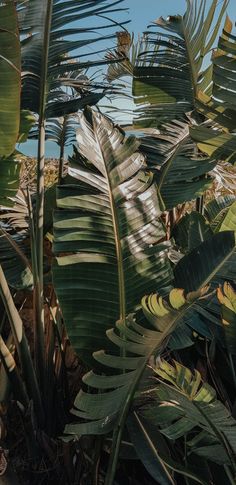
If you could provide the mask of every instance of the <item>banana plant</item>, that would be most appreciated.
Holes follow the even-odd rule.
[[[74,414],[85,419],[85,423],[67,425],[66,432],[72,434],[102,434],[107,433],[114,429],[113,442],[109,467],[107,472],[106,485],[113,483],[122,434],[136,388],[149,359],[154,354],[159,353],[165,348],[167,337],[173,334],[174,330],[180,328],[185,325],[189,318],[189,314],[195,307],[197,298],[202,297],[207,290],[208,283],[219,275],[226,266],[235,250],[235,237],[233,232],[222,232],[213,238],[200,252],[198,247],[199,258],[193,259],[192,266],[183,258],[178,264],[175,270],[175,281],[179,288],[171,291],[167,302],[159,296],[151,295],[142,299],[142,313],[132,314],[124,320],[117,320],[116,329],[107,330],[107,339],[120,349],[119,353],[106,345],[99,351],[93,354],[94,359],[102,366],[102,376],[92,371],[84,377],[84,382],[88,387],[88,391],[81,390],[76,399]],[[100,391],[96,394],[88,392],[91,387]],[[152,327],[146,325],[144,316]]]
[[[106,485],[112,484],[114,480],[122,434],[132,401],[137,387],[148,361],[153,354],[162,351],[166,340],[182,318],[187,308],[192,305],[194,299],[204,293],[205,289],[185,297],[182,289],[172,289],[168,299],[163,300],[161,296],[154,294],[142,299],[142,311],[136,314],[132,314],[123,321],[118,321],[116,327],[107,331],[107,337],[115,346],[111,355],[102,350],[94,353],[94,357],[103,367],[103,376],[90,371],[83,379],[88,388],[99,390],[97,394],[86,392],[81,390],[75,401],[75,409],[72,413],[88,422],[67,425],[66,432],[73,435],[80,434],[105,434],[114,429],[110,461],[105,481]],[[170,478],[166,472],[166,483],[172,483]],[[121,350],[120,357],[115,350],[115,347]]]
[[[132,129],[141,129],[145,134],[137,132],[142,140],[142,149],[147,158],[149,167],[153,170],[158,181],[158,188],[162,201],[163,210],[170,210],[182,203],[200,196],[210,186],[212,178],[208,175],[209,171],[214,176],[214,168],[217,164],[218,158],[229,159],[228,153],[230,149],[223,139],[229,135],[224,132],[218,142],[222,152],[215,150],[204,150],[204,138],[211,128],[204,123],[209,120],[206,110],[204,117],[199,115],[198,102],[201,93],[205,93],[212,83],[213,69],[211,62],[206,69],[204,65],[206,56],[210,53],[218,34],[219,30],[228,2],[224,1],[216,19],[217,0],[212,1],[207,12],[206,1],[200,2],[195,1],[187,1],[187,9],[184,16],[170,16],[165,20],[161,18],[154,22],[166,32],[155,31],[145,32],[141,42],[128,48],[133,54],[126,55],[124,59],[108,69],[108,78],[114,79],[125,76],[130,75],[132,80],[134,100],[138,107],[134,115]],[[212,128],[212,132],[218,138],[219,132]],[[148,133],[150,127],[159,129],[153,130]],[[113,58],[117,55],[115,51]]]
[[[232,33],[233,23],[227,15],[226,17],[222,32],[219,38],[217,48],[213,50],[211,60],[212,76],[208,91],[204,93],[199,93],[199,98],[196,103],[198,111],[202,113],[206,118],[211,120],[221,126],[224,132],[235,130],[235,105],[234,101],[235,83],[234,74],[233,74],[235,62],[235,48],[236,36]],[[215,137],[213,139],[209,144],[208,150],[212,151],[217,148]],[[229,140],[233,141],[233,137],[229,136]]]
[[[80,120],[81,128],[77,133],[78,149],[69,164],[69,174],[72,178],[70,185],[64,184],[57,188],[57,209],[54,214],[54,241],[53,248],[56,259],[53,269],[53,281],[71,341],[81,356],[88,356],[103,345],[105,332],[116,319],[124,319],[127,313],[134,310],[145,290],[151,291],[157,288],[170,286],[172,278],[172,272],[167,255],[169,244],[165,239],[165,232],[160,216],[161,212],[157,195],[156,185],[152,175],[148,170],[143,156],[138,150],[140,142],[133,137],[126,138],[122,130],[98,112],[87,109]]]

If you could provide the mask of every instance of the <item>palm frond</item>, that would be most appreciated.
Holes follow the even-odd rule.
[[[144,34],[144,49],[137,61],[134,71],[133,93],[135,101],[139,108],[136,122],[138,126],[146,127],[151,126],[156,127],[169,120],[177,118],[184,118],[185,113],[194,109],[198,93],[205,89],[209,82],[209,69],[204,71],[203,66],[204,59],[210,51],[217,35],[220,25],[228,3],[227,0],[223,2],[219,15],[212,30],[218,0],[213,0],[206,15],[206,0],[200,2],[188,0],[187,9],[183,17],[179,15],[175,16],[170,16],[165,20],[161,17],[155,22],[159,28],[164,29],[165,33],[153,30]],[[149,48],[146,48],[148,42]]]
[[[185,296],[182,289],[173,289],[165,300],[159,295],[153,294],[142,298],[142,311],[135,315],[131,314],[124,322],[118,321],[116,327],[107,331],[107,338],[115,345],[113,352],[108,354],[103,351],[95,352],[94,357],[103,367],[103,372],[108,375],[99,375],[91,371],[83,377],[83,381],[89,388],[99,390],[98,395],[88,391],[81,390],[76,398],[74,414],[79,417],[84,419],[88,422],[77,424],[66,425],[66,433],[72,434],[103,434],[109,432],[114,426],[127,405],[128,401],[133,398],[134,392],[139,382],[141,376],[149,359],[154,352],[160,352],[166,340],[181,320],[185,312],[192,304],[194,299],[203,294],[206,290],[201,290],[194,295]],[[114,372],[108,374],[108,368]]]
[[[52,3],[52,12],[50,26],[50,34],[47,75],[48,91],[52,95],[48,100],[46,112],[48,117],[55,117],[77,111],[87,105],[96,103],[99,97],[103,96],[102,92],[90,94],[82,97],[77,95],[72,102],[61,98],[66,96],[63,79],[67,78],[68,86],[68,72],[74,72],[81,73],[81,70],[93,66],[98,66],[106,62],[102,59],[98,61],[91,60],[91,53],[83,53],[86,46],[102,41],[111,39],[116,35],[112,32],[105,35],[96,35],[96,26],[88,28],[79,25],[87,18],[96,18],[103,14],[110,15],[123,10],[118,6],[123,0],[83,0],[79,2],[70,0],[63,1],[55,0]],[[18,13],[22,43],[22,72],[23,78],[22,101],[22,107],[37,113],[39,112],[41,73],[41,66],[44,49],[44,41],[46,24],[48,2],[43,0],[18,1]],[[77,60],[79,50],[86,61]],[[105,27],[111,28],[115,24],[106,21]],[[78,27],[70,27],[70,23],[77,23]],[[98,22],[98,31],[103,26]]]
[[[200,373],[196,370],[193,373],[187,368],[177,362],[171,364],[165,361],[162,361],[153,369],[157,376],[162,380],[152,392],[153,402],[142,411],[145,417],[153,423],[159,426],[162,433],[170,440],[175,440],[181,437],[185,436],[188,456],[193,453],[219,464],[235,465],[233,456],[236,449],[236,422],[227,408],[217,399],[215,390],[207,383],[202,381]]]
[[[205,116],[224,128],[232,131],[236,128],[235,121],[235,112],[236,106],[235,104],[236,80],[234,72],[235,71],[236,61],[235,49],[236,43],[236,36],[232,34],[232,30],[233,24],[227,15],[222,32],[219,38],[217,49],[213,50],[211,62],[212,77],[209,89],[207,93],[200,92],[196,105],[198,110]]]
[[[56,143],[59,147],[64,146],[70,146],[76,142],[76,131],[79,126],[79,121],[78,117],[75,113],[74,115],[65,115],[64,117],[56,118],[51,118],[47,119],[45,132],[46,140],[52,141]],[[37,123],[31,131],[29,135],[29,139],[38,139],[38,128]]]

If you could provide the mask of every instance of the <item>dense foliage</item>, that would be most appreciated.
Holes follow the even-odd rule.
[[[186,0],[186,14],[158,19],[136,44],[124,25],[122,0],[4,0],[0,5],[0,306],[0,476],[5,484],[103,484],[218,485],[236,484],[236,239],[235,135],[236,37],[232,32],[232,23],[226,14],[227,0],[217,9],[217,1]],[[127,76],[131,82],[135,106],[132,125],[117,126],[101,103],[105,97],[111,100],[123,94],[129,99]],[[18,151],[18,144],[33,138],[38,142],[37,166]],[[60,148],[59,161],[48,166],[44,156],[46,139],[54,140]],[[97,45],[95,54],[87,54],[88,44]],[[73,147],[73,154],[66,159],[66,147]],[[97,68],[101,66],[104,70],[103,77]]]

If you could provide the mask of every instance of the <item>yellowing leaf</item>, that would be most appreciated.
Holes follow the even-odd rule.
[[[184,290],[175,288],[176,289],[171,290],[170,294],[169,295],[169,301],[171,305],[174,309],[178,309],[186,303],[186,300],[184,294]]]

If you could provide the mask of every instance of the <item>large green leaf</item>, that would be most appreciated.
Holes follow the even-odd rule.
[[[139,57],[134,72],[133,92],[136,104],[140,106],[146,104],[146,106],[139,108],[137,124],[143,127],[160,125],[164,121],[184,117],[185,113],[192,110],[195,106],[195,101],[199,91],[205,91],[211,79],[211,69],[202,70],[204,58],[210,51],[218,32],[228,1],[224,1],[216,21],[214,20],[217,4],[217,0],[212,1],[206,15],[206,0],[200,2],[187,0],[187,9],[183,17],[179,15],[169,17],[165,20],[161,17],[155,23],[165,31],[164,35],[158,30],[145,33],[144,42],[145,47]],[[149,50],[147,46],[147,38],[149,43]]]
[[[118,349],[108,353],[103,351],[94,353],[94,358],[103,366],[102,375],[91,372],[84,377],[84,382],[88,387],[88,391],[81,390],[75,402],[76,409],[74,413],[88,422],[77,424],[71,424],[66,427],[66,432],[73,435],[79,434],[101,434],[109,432],[115,425],[115,430],[113,438],[114,442],[112,456],[117,453],[116,441],[120,435],[120,430],[124,424],[136,388],[147,363],[151,355],[160,353],[165,341],[178,326],[184,325],[186,318],[191,310],[195,307],[197,298],[206,294],[207,288],[201,289],[202,284],[207,285],[225,264],[226,260],[235,247],[234,233],[222,233],[216,237],[212,245],[211,258],[208,264],[201,251],[203,262],[195,267],[195,291],[185,294],[183,289],[175,289],[170,292],[168,300],[154,294],[143,298],[142,303],[143,316],[139,311],[136,315],[130,315],[127,319],[118,321],[115,329],[107,330],[107,337]],[[91,387],[99,391],[96,395],[93,391],[89,392]],[[203,263],[205,263],[204,274],[201,276]],[[230,239],[227,245],[225,235]],[[123,369],[123,374],[118,373]]]
[[[200,150],[209,156],[219,160],[223,160],[230,163],[235,164],[236,160],[236,139],[234,133],[226,133],[219,129],[215,129],[202,125],[200,126],[192,126],[190,129],[190,133],[191,137],[197,144]]]
[[[157,182],[159,194],[163,203],[163,209],[169,210],[184,202],[192,200],[205,191],[212,181],[207,173],[213,169],[216,163],[215,159],[203,156],[198,150],[195,144],[190,140],[188,123],[176,120],[163,126],[161,134],[151,135],[147,135],[141,138],[141,148],[147,158],[148,165],[155,174]]]
[[[83,377],[83,381],[89,388],[99,390],[99,393],[80,391],[75,401],[76,410],[74,411],[75,415],[82,417],[88,421],[84,423],[67,425],[66,432],[70,434],[103,434],[109,432],[117,422],[121,422],[128,411],[137,385],[151,355],[161,351],[163,343],[175,328],[182,320],[185,313],[193,304],[195,299],[202,294],[201,290],[194,295],[184,296],[182,289],[172,289],[168,299],[163,300],[159,295],[152,294],[142,299],[142,312],[129,316],[123,321],[118,321],[116,327],[107,331],[107,338],[116,346],[112,353],[107,354],[103,351],[95,352],[94,357],[103,367],[103,375],[98,375],[91,371]],[[122,369],[123,373],[119,373]]]
[[[53,270],[55,287],[71,341],[81,355],[91,354],[95,350],[103,348],[105,332],[118,318],[122,319],[138,305],[143,294],[147,291],[153,291],[170,285],[172,278],[172,271],[166,255],[169,244],[165,240],[165,232],[160,217],[161,213],[157,195],[157,188],[152,175],[148,170],[143,155],[138,151],[139,143],[134,137],[125,138],[124,133],[110,121],[98,113],[87,110],[81,121],[82,128],[78,133],[79,152],[70,161],[69,173],[75,180],[75,184],[59,186],[57,192],[57,208],[54,215],[54,252],[57,257]]]
[[[153,442],[150,432],[148,432],[146,424],[143,420],[139,418],[135,412],[129,416],[127,423],[129,433],[136,450],[138,456],[154,480],[160,485],[175,485],[173,479],[165,464],[160,456],[160,450],[168,448],[163,443],[163,438],[160,432],[157,432],[155,437],[157,442]],[[168,450],[167,455],[168,457]]]
[[[235,235],[234,231],[224,231],[216,234],[210,238],[203,242],[180,260],[174,269],[176,286],[182,287],[187,291],[193,291],[200,287],[198,286],[203,286],[213,279],[228,278],[234,279],[236,274]]]
[[[153,391],[153,401],[145,410],[144,415],[154,423],[161,427],[161,432],[172,441],[185,435],[188,454],[195,453],[217,463],[231,465],[236,448],[236,421],[231,415],[230,411],[217,399],[215,391],[208,383],[203,383],[199,372],[195,370],[193,375],[189,369],[176,362],[172,365],[163,360],[154,370],[159,378],[160,376],[165,382],[160,383]]]
[[[0,3],[0,108],[0,157],[6,157],[11,155],[14,150],[18,136],[20,120],[20,92],[21,88],[20,57],[20,43],[17,22],[16,8],[14,0]]]

